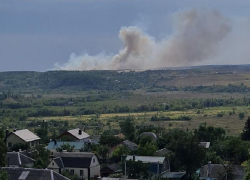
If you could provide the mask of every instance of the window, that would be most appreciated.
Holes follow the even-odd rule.
[[[35,142],[33,140],[31,143],[31,146],[34,146]]]
[[[70,175],[74,175],[74,170],[70,170]]]
[[[8,147],[12,147],[12,142],[9,142],[8,145]]]
[[[54,163],[51,164],[54,166]]]
[[[84,171],[82,170],[80,170],[80,176],[84,176]]]
[[[70,170],[66,169],[66,173],[70,172],[68,171]]]
[[[93,163],[95,163],[95,158],[93,158]]]

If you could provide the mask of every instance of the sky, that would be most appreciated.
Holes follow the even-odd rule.
[[[206,64],[250,64],[250,0],[244,0],[150,0],[21,0],[0,0],[0,71],[45,71],[58,69],[73,70],[106,69],[135,68],[140,70],[140,66],[147,69],[165,66],[199,65]],[[194,41],[194,49],[187,48],[185,44],[180,50],[179,47],[188,40],[191,46],[196,34],[204,34],[203,29],[214,25],[215,20],[215,28],[205,32],[206,39],[199,35],[204,47],[200,49],[198,40]],[[195,27],[183,26],[187,19],[192,14],[196,15]],[[228,31],[219,38],[215,35],[225,30],[225,25]],[[140,44],[128,41],[130,37],[134,37]],[[130,46],[134,47],[135,43],[138,49],[127,52]],[[214,38],[214,41],[206,42],[209,37]],[[178,51],[174,53],[170,52],[174,47]],[[215,29],[218,25],[223,29]],[[191,55],[185,51],[193,51]],[[167,58],[174,60],[162,61]],[[220,20],[216,18],[219,12]],[[186,59],[183,63],[181,59]],[[188,39],[184,38],[187,34]],[[141,54],[146,54],[146,57]]]

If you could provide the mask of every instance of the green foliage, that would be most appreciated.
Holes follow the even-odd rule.
[[[129,148],[126,146],[122,145],[120,146],[119,146],[114,150],[112,155],[112,159],[117,162],[121,160],[121,156],[124,155],[129,155],[131,152]]]
[[[240,112],[239,115],[239,119],[241,119],[242,120],[245,116],[244,112]]]
[[[129,179],[147,179],[151,176],[150,175],[148,171],[148,164],[145,164],[140,161],[136,161],[128,160],[130,161],[126,161],[126,173]]]
[[[250,141],[250,118],[249,116],[247,120],[246,120],[244,128],[242,133],[241,134],[241,139],[243,140]]]
[[[27,144],[24,144],[20,143],[18,144],[13,144],[12,148],[11,146],[11,151],[16,151],[17,153],[20,149],[23,150],[27,150],[28,148]]]
[[[223,141],[218,142],[213,145],[212,150],[216,152],[224,161],[229,161],[233,162],[237,164],[240,164],[245,161],[249,158],[249,153],[250,143],[247,141],[242,141],[240,138],[236,137],[229,137]]]
[[[113,136],[115,135],[107,134],[103,133],[100,138],[100,144],[103,145],[107,145],[111,147],[112,147],[120,143],[121,141],[121,139],[117,137]]]
[[[121,129],[121,131],[127,138],[131,139],[135,138],[133,137],[135,132],[134,119],[132,116],[128,116],[124,121],[121,121],[120,120],[119,125]]]
[[[1,167],[5,166],[6,160],[6,150],[7,152],[6,146],[4,140],[4,134],[2,129],[0,129],[0,167]]]
[[[37,145],[35,148],[35,149],[37,152],[38,153],[34,153],[32,157],[32,158],[36,160],[35,167],[40,168],[46,168],[49,162],[50,151],[48,151],[45,147],[45,145]]]
[[[104,145],[99,145],[96,150],[96,153],[102,157],[104,162],[105,162],[108,156],[109,149],[108,146]]]
[[[49,141],[48,134],[48,130],[46,129],[44,129],[40,128],[42,129],[38,129],[37,128],[36,133],[38,136],[39,137],[42,139],[40,140],[42,145],[43,144],[50,142]]]
[[[217,128],[209,126],[208,127],[206,126],[202,126],[200,125],[197,131],[197,128],[194,132],[195,136],[198,138],[199,142],[206,141],[204,142],[209,142],[213,143],[224,138],[225,136],[225,130],[222,128]]]
[[[7,172],[5,171],[0,170],[0,180],[9,180],[9,177]]]
[[[72,152],[75,146],[74,145],[72,146],[68,143],[64,143],[66,144],[62,144],[59,148],[56,149],[58,153],[59,152],[63,152],[63,150],[66,150],[68,152]]]
[[[137,155],[146,156],[153,156],[155,153],[157,149],[157,147],[155,143],[151,142],[146,142],[146,144],[140,144],[137,150]]]

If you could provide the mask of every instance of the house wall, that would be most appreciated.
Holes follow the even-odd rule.
[[[96,155],[95,154],[92,158],[90,166],[90,177],[99,176],[100,176],[100,164],[98,159]]]
[[[53,159],[49,164],[47,168],[53,170],[54,170],[54,171],[59,173],[59,168]],[[63,172],[63,167],[62,170]]]
[[[69,171],[74,170],[74,174],[75,174],[80,178],[84,177],[82,178],[84,179],[88,179],[88,169],[86,168],[71,168],[65,167],[63,171],[61,172],[64,172],[68,170],[69,175],[70,173],[71,172]],[[80,176],[80,170],[83,170],[83,176]]]
[[[13,145],[16,144],[26,144],[26,142],[14,134],[13,133],[9,135],[6,139],[6,141],[7,149],[10,150]],[[9,145],[10,141],[12,144],[12,145],[10,148]]]
[[[27,147],[34,148],[38,143],[39,145],[39,140],[35,140],[33,141],[27,142],[23,140],[13,133],[12,133],[6,138],[6,142],[7,148],[9,151],[14,144],[26,144],[29,146]],[[12,144],[12,145],[10,148],[9,146],[9,142],[13,143]]]

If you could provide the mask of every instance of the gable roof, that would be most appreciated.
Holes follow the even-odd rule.
[[[73,129],[68,131],[67,132],[79,140],[84,139],[90,137],[90,135],[89,135],[85,132],[81,130],[79,128],[75,128],[77,129]],[[81,134],[79,134],[79,129],[81,131]]]
[[[10,165],[22,166],[23,165],[30,164],[35,162],[35,160],[19,152],[7,152],[7,164]]]
[[[109,164],[109,165],[103,168],[102,169],[101,171],[107,168],[113,171],[114,172],[122,170],[121,166],[119,164],[115,163],[111,164]]]
[[[151,132],[143,132],[143,134],[142,132],[140,136],[148,136],[152,138],[152,140],[155,140],[153,141],[157,140],[157,137],[155,133]]]
[[[40,140],[40,138],[36,135],[27,129],[22,129],[24,130],[18,130],[9,134],[10,136],[10,134],[14,134],[26,142],[28,142],[36,140]]]
[[[169,178],[169,179],[173,178],[174,179],[183,177],[186,173],[187,172],[166,172],[162,174],[161,177],[164,178]]]
[[[55,157],[57,158],[53,158],[53,159],[58,166],[60,168],[64,168],[64,165],[62,160],[61,157]]]
[[[138,145],[128,140],[126,140],[121,143],[125,145],[129,148],[129,149],[133,151],[137,149],[138,147]]]
[[[224,165],[220,164],[210,164],[211,168],[210,173],[209,172],[209,165],[202,166],[200,170],[200,179],[205,179],[209,177],[212,178],[218,178],[222,175],[226,175],[225,174],[226,169],[225,169]],[[235,176],[234,179],[243,179],[244,177],[244,167],[239,165],[233,165],[231,166],[234,176]]]
[[[7,172],[9,177],[9,180],[35,180],[71,180],[67,178],[52,170],[42,169],[24,168],[20,168],[4,167],[0,168],[0,169]]]
[[[59,148],[64,144],[69,144],[70,146],[74,146],[73,150],[74,149],[75,150],[79,150],[84,147],[84,142],[70,142],[62,141],[58,141],[57,140],[56,145],[54,141],[52,141],[48,144],[47,148],[48,150],[52,149],[56,149]]]
[[[124,139],[125,137],[126,136],[122,133],[120,133],[113,136],[117,137],[121,139]]]
[[[162,148],[164,149],[157,150],[155,153],[156,155],[161,156],[165,156],[165,155],[170,153],[173,151],[166,149],[168,148]]]
[[[79,168],[86,168],[90,167],[91,162],[92,158],[96,155],[94,153],[78,152],[61,152],[59,153],[54,153],[53,157],[60,157],[60,158],[62,162],[64,167]],[[58,159],[57,161],[59,161]],[[59,165],[58,163],[57,165]]]
[[[134,156],[136,162],[137,161],[142,161],[144,163],[156,163],[163,164],[164,160],[165,162],[165,157],[148,156],[147,156]],[[133,160],[133,156],[132,155],[128,155],[126,158],[126,161],[131,160]]]

